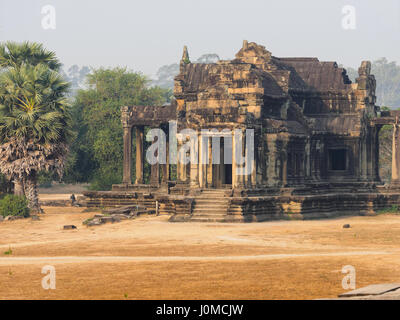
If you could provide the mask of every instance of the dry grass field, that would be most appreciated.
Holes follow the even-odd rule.
[[[341,272],[343,266],[350,265],[356,267],[357,287],[383,282],[400,282],[400,216],[387,214],[374,217],[349,217],[329,220],[309,221],[282,221],[247,224],[189,223],[176,224],[167,222],[167,217],[156,217],[144,216],[135,220],[89,228],[81,224],[95,213],[84,213],[82,208],[56,208],[46,207],[40,221],[26,220],[0,223],[0,299],[310,299],[335,297],[344,291],[341,283],[344,276]],[[47,264],[56,268],[56,290],[44,290],[41,285],[42,269]],[[79,229],[68,231],[62,230],[65,224],[75,224]],[[346,223],[352,224],[350,229],[341,228]]]

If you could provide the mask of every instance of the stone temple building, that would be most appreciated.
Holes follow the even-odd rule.
[[[363,61],[358,71],[359,75],[354,84],[349,80],[345,69],[339,67],[336,62],[323,62],[315,58],[275,58],[265,47],[245,40],[235,59],[208,64],[191,63],[186,47],[180,64],[180,74],[175,78],[174,99],[170,105],[158,106],[122,106],[122,123],[124,130],[124,175],[122,184],[113,186],[113,190],[106,192],[86,192],[88,206],[116,206],[138,204],[154,209],[159,214],[169,214],[171,221],[257,221],[288,218],[292,219],[315,218],[349,214],[372,214],[380,209],[397,205],[400,199],[399,182],[400,155],[397,151],[400,131],[396,112],[380,112],[375,95],[376,81],[371,72],[371,62]],[[394,125],[392,182],[391,186],[382,186],[379,175],[379,131],[384,124]],[[145,128],[163,128],[166,135],[166,162],[151,165],[146,177],[145,162]],[[184,129],[191,129],[199,138],[192,145],[197,161],[172,163],[170,159],[170,142],[175,138],[179,149],[188,139]],[[242,158],[251,160],[250,173],[240,174],[245,165],[237,160],[239,148]],[[236,141],[234,132],[247,132],[251,129],[252,134]],[[214,159],[213,147],[220,146],[221,153],[219,159]],[[253,157],[249,158],[247,139],[252,140],[251,150]],[[176,131],[171,131],[171,122],[176,123]],[[206,161],[199,161],[203,154]],[[131,150],[133,138],[135,149]]]

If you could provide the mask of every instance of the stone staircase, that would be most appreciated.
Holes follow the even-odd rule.
[[[228,214],[229,205],[229,201],[226,197],[226,190],[222,189],[209,189],[207,190],[203,190],[202,193],[195,198],[192,217],[189,221],[196,222],[229,222],[230,220]]]

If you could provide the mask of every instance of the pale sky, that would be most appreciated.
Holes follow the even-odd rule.
[[[262,44],[276,56],[314,56],[322,60],[335,61],[346,66],[358,67],[362,60],[373,60],[383,57],[396,61],[400,64],[400,0],[276,0],[157,0],[9,0],[0,0],[0,41],[11,40],[18,41],[27,40],[41,42],[48,48],[55,51],[62,62],[68,67],[74,64],[96,67],[125,66],[148,75],[154,75],[160,66],[180,61],[184,44],[188,46],[190,56],[195,59],[206,53],[217,53],[222,59],[231,59],[240,48],[244,39]],[[53,5],[56,10],[56,30],[43,30],[41,23],[43,16],[40,11],[44,5]],[[356,10],[356,30],[346,30],[342,28],[342,8],[346,5],[353,5]]]

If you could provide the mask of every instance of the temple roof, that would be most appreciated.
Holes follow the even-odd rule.
[[[358,116],[354,116],[346,115],[345,117],[341,116],[334,116],[320,117],[310,118],[308,123],[311,129],[316,133],[324,133],[344,135],[351,135],[352,131],[358,132],[361,126],[361,120]]]
[[[350,89],[351,82],[347,75],[345,68],[339,68],[336,62],[326,62],[320,61],[316,58],[274,58],[279,61],[294,68],[296,72],[306,84],[315,89],[321,91],[325,91],[346,90]]]
[[[285,94],[282,89],[271,75],[261,69],[252,68],[248,65],[222,64],[209,64],[191,63],[186,66],[185,70],[184,89],[187,94],[191,92],[196,93],[208,91],[215,91],[221,88],[221,91],[225,91],[226,83],[228,79],[233,81],[237,87],[241,87],[240,79],[234,80],[234,72],[249,72],[249,77],[245,80],[247,81],[246,86],[250,83],[256,84],[261,80],[263,84],[265,95],[276,97],[280,97]],[[235,66],[235,71],[232,67]]]

